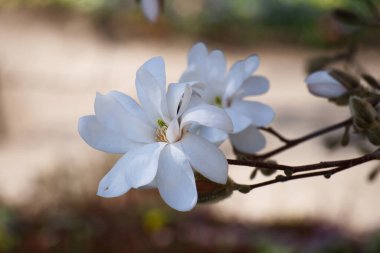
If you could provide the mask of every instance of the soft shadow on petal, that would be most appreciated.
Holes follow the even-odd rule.
[[[191,133],[187,133],[184,137],[179,143],[181,143],[183,150],[185,154],[189,159],[191,166],[200,173],[207,178],[217,183],[225,184],[227,180],[228,166],[227,161],[222,151],[218,149],[215,145],[200,137]]]
[[[140,106],[134,99],[127,95],[121,92],[117,91],[111,91],[106,94],[108,94],[114,97],[124,108],[127,112],[136,117],[141,119],[142,120],[147,123],[151,123],[150,122],[142,108]]]
[[[191,108],[183,113],[181,124],[181,130],[185,126],[191,124],[197,124],[205,126],[217,128],[226,132],[232,132],[233,128],[232,121],[224,110],[215,106],[210,105],[206,104],[204,104]]]
[[[221,130],[214,128],[213,128],[202,126],[197,132],[199,136],[203,137],[217,146],[221,145],[228,137],[228,134],[225,132]]]
[[[89,115],[80,118],[78,124],[78,129],[79,133],[86,143],[92,147],[101,151],[112,153],[116,153],[123,154],[132,149],[134,149],[142,146],[144,144],[140,143],[134,142],[115,132],[107,129],[102,126],[94,115]]]
[[[121,195],[127,192],[131,188],[127,183],[125,179],[125,168],[123,160],[123,158],[124,160],[126,155],[124,155],[114,166],[101,180],[99,184],[98,189],[97,195],[103,197],[109,198],[112,197],[116,197]]]
[[[160,88],[150,72],[143,69],[138,72],[136,79],[136,87],[137,95],[141,103],[142,107],[146,113],[152,124],[156,124],[158,119],[163,119],[164,121],[168,121],[167,112],[166,96],[165,92]]]
[[[168,111],[171,118],[172,119],[176,117],[181,115],[189,103],[192,94],[192,90],[189,84],[183,83],[173,83],[169,85],[167,95],[167,99]]]
[[[240,113],[245,116],[251,119],[252,123],[253,124],[257,126],[265,126],[269,124],[274,120],[275,114],[272,108],[262,103],[254,101],[245,101],[237,99],[236,99],[232,101],[231,109],[233,110]]]
[[[169,125],[166,131],[166,136],[169,143],[172,143],[178,140],[180,136],[180,130],[177,117],[176,119],[175,117],[169,124]]]
[[[237,91],[234,95],[234,98],[241,98],[249,96],[255,96],[260,95],[266,93],[269,89],[269,83],[268,79],[262,76],[251,76],[244,80],[243,84]]]
[[[248,78],[254,71],[256,71],[259,65],[259,60],[258,56],[254,55],[246,58],[245,60],[241,61],[237,61],[231,68],[227,76],[227,82],[226,91],[223,98],[224,100],[234,95],[234,94],[243,84],[244,80]]]
[[[241,114],[240,112],[236,111],[235,111],[231,108],[225,108],[226,113],[228,114],[233,123],[233,132],[231,133],[236,133],[241,131],[251,125],[252,123],[251,119]]]
[[[159,158],[162,149],[165,147],[166,143],[156,142],[157,143],[148,144],[138,149],[129,152],[119,160],[121,166],[125,166],[126,172],[125,177],[127,182],[131,187],[136,188],[149,184],[156,176]]]
[[[176,144],[169,144],[163,149],[161,153],[157,175],[157,184],[160,194],[166,203],[173,208],[179,211],[188,211],[192,209],[197,202],[197,193],[194,175],[194,173],[189,163],[187,158],[183,153],[178,143]]]
[[[266,141],[264,135],[254,126],[250,126],[239,133],[230,135],[230,139],[233,146],[240,151],[245,152],[243,153],[253,154],[259,151],[265,147],[266,143]]]
[[[119,133],[129,139],[138,142],[149,143],[154,142],[155,133],[155,129],[153,128],[146,122],[128,112],[115,97],[109,94],[103,95],[97,93],[95,101],[95,112],[97,120],[102,124],[102,126],[117,133]]]

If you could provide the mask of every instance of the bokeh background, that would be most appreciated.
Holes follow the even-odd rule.
[[[332,16],[335,7],[351,10],[365,17],[371,15],[365,0],[196,0],[190,1],[166,0],[158,22],[150,23],[143,16],[138,2],[130,0],[0,0],[0,252],[259,252],[380,252],[380,181],[368,182],[367,177],[375,163],[366,164],[337,175],[328,180],[323,178],[308,179],[260,188],[246,195],[235,193],[230,198],[215,204],[200,205],[188,213],[178,213],[165,206],[156,191],[132,191],[125,196],[113,199],[102,199],[95,195],[98,182],[118,157],[97,151],[87,146],[77,133],[78,117],[93,113],[93,104],[96,92],[105,93],[110,90],[119,90],[135,97],[134,79],[136,70],[149,58],[159,55],[165,58],[168,82],[176,82],[185,69],[187,53],[191,46],[198,41],[206,42],[210,49],[218,48],[225,52],[229,65],[254,53],[261,57],[261,65],[257,73],[267,76],[271,83],[270,92],[256,99],[272,106],[277,115],[272,126],[290,138],[297,137],[317,129],[346,119],[349,115],[347,108],[340,108],[309,94],[304,83],[308,61],[316,56],[333,54],[343,50],[354,41],[359,47],[358,60],[374,77],[380,78],[380,34],[377,28],[361,28],[344,24]],[[336,149],[326,148],[326,138],[318,138],[275,157],[278,162],[294,165],[349,158],[360,154],[353,145]],[[230,176],[239,183],[253,183],[267,178],[259,174],[252,182],[249,178],[252,168],[230,166]],[[281,144],[269,136],[267,151]],[[234,155],[228,143],[221,147],[231,159]],[[337,132],[328,135],[329,143],[343,133]]]

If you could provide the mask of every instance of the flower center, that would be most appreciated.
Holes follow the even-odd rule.
[[[222,98],[220,96],[216,96],[214,99],[213,103],[218,107],[222,108]]]
[[[158,119],[157,122],[158,128],[157,126],[156,133],[156,138],[155,136],[156,141],[161,142],[168,142],[168,140],[166,136],[166,132],[168,127],[166,123],[161,119]]]

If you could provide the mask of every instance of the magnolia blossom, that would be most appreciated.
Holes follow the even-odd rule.
[[[226,183],[228,165],[224,154],[214,145],[201,137],[187,131],[190,126],[199,125],[217,128],[223,131],[232,131],[232,123],[224,111],[217,107],[198,103],[198,85],[186,83],[170,84],[166,93],[165,66],[161,57],[157,57],[147,61],[136,73],[136,87],[141,106],[128,96],[122,93],[114,91],[110,92],[105,95],[97,94],[95,101],[95,115],[91,115],[80,118],[78,127],[80,135],[88,144],[96,149],[107,152],[124,154],[100,182],[97,194],[103,197],[113,197],[121,195],[133,188],[157,187],[164,201],[173,208],[182,211],[190,210],[197,203],[197,192],[193,169],[212,181],[222,184]]]
[[[226,74],[226,61],[222,52],[218,50],[214,50],[209,53],[206,47],[203,43],[197,43],[190,49],[188,57],[188,67],[179,80],[182,82],[191,81],[197,81],[202,83],[206,86],[201,98],[209,104],[214,105],[224,109],[231,119],[233,123],[233,132],[229,135],[225,131],[207,126],[202,126],[197,129],[197,133],[205,138],[218,145],[229,137],[234,147],[241,151],[248,153],[255,153],[264,147],[266,143],[265,138],[257,129],[257,127],[265,126],[273,121],[275,113],[269,106],[256,101],[244,100],[249,96],[255,96],[263,94],[267,92],[269,88],[269,82],[264,76],[252,75],[257,69],[259,65],[259,57],[254,55],[235,63]]]
[[[159,15],[160,9],[160,5],[159,0],[141,0],[141,5],[142,11],[145,17],[151,22],[155,22],[157,19]]]
[[[335,79],[330,75],[328,71],[318,71],[311,74],[307,77],[305,81],[307,85],[309,91],[316,96],[328,98],[334,98],[339,97],[346,93],[347,89]]]

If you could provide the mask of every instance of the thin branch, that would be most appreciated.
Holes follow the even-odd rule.
[[[290,139],[286,138],[278,132],[271,127],[260,127],[259,129],[269,133],[276,137],[281,141],[285,143],[288,143]]]
[[[378,159],[380,151],[377,150],[372,153],[367,154],[356,158],[350,159],[323,162],[312,164],[297,166],[293,166],[278,164],[256,160],[235,160],[229,159],[227,160],[229,164],[234,165],[246,166],[263,168],[275,170],[280,170],[291,173],[290,174],[302,172],[309,171],[324,169],[335,167],[351,167],[373,160]]]
[[[316,131],[295,139],[289,140],[282,146],[266,153],[259,155],[255,155],[245,154],[240,152],[235,149],[235,153],[244,155],[244,157],[246,157],[252,160],[264,160],[284,151],[289,149],[297,145],[314,138],[333,131],[337,130],[341,128],[349,125],[352,124],[352,118],[348,119],[338,123]]]
[[[350,159],[353,163],[342,164],[339,166],[337,166],[332,169],[320,171],[312,172],[288,176],[279,175],[274,179],[266,181],[259,183],[249,185],[235,184],[235,189],[243,193],[247,193],[254,189],[258,188],[277,183],[306,178],[321,176],[328,178],[335,174],[344,170],[346,170],[355,166],[361,164],[374,160],[380,159],[380,148],[372,153],[363,156],[355,159]],[[339,165],[342,161],[336,161]],[[346,162],[350,160],[344,160]],[[328,164],[332,166],[332,163]]]

